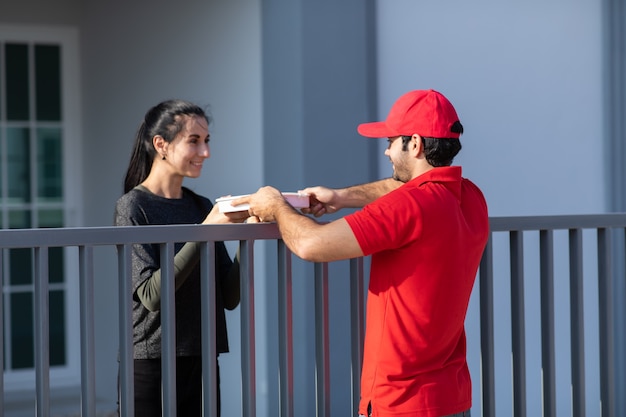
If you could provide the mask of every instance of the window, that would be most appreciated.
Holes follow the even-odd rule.
[[[14,27],[0,24],[0,223],[2,228],[38,228],[75,226],[80,224],[76,194],[80,188],[80,144],[77,139],[79,130],[77,31],[66,28]],[[4,355],[5,385],[7,389],[34,387],[34,277],[32,249],[14,249],[3,252],[2,277],[3,295]],[[70,258],[78,255],[62,248],[49,248],[49,319],[51,382],[78,380],[78,364],[75,359],[79,356],[72,349],[78,339],[77,271],[69,270]]]

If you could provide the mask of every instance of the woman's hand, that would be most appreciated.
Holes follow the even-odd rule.
[[[216,224],[239,223],[243,223],[250,217],[247,211],[228,212],[224,213],[220,212],[217,204],[213,206],[211,211],[204,220],[201,224]]]

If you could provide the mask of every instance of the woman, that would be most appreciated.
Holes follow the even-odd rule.
[[[200,176],[203,162],[210,157],[208,117],[202,109],[195,104],[180,100],[169,100],[156,105],[147,112],[137,134],[124,185],[124,195],[116,202],[114,225],[125,226],[243,222],[247,216],[246,212],[222,214],[208,199],[197,194],[182,185],[185,177],[195,178]],[[133,245],[132,261],[135,416],[161,416],[161,368],[160,287],[161,277],[159,244]],[[199,242],[175,244],[176,368],[177,416],[200,416],[202,411],[201,320]],[[240,290],[238,261],[232,261],[223,242],[217,242],[215,250],[216,284],[216,330],[217,354],[229,351],[224,308],[233,309],[239,304]],[[220,406],[218,372],[218,411]]]

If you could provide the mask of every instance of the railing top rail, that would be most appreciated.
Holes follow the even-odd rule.
[[[0,230],[0,248],[27,248],[45,246],[97,246],[142,243],[150,243],[220,241],[263,240],[280,239],[280,234],[275,223],[254,223],[252,224],[180,225],[143,226],[139,229],[133,226],[76,227],[66,228],[4,229]],[[606,213],[608,214],[495,217],[490,218],[491,232],[535,230],[542,230],[608,228],[626,228],[626,213]]]
[[[605,214],[575,215],[530,216],[508,217],[490,217],[490,227],[492,232],[535,230],[599,229],[600,228],[626,228],[626,213],[609,213]]]
[[[83,227],[61,228],[13,229],[0,229],[0,248],[26,248],[46,246],[96,246],[141,243],[149,243],[222,241],[281,239],[276,224],[272,223],[251,223],[249,224],[189,225],[180,225],[144,226],[140,228],[133,226]]]

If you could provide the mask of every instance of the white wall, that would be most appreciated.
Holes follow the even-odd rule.
[[[475,181],[485,192],[492,216],[600,213],[605,212],[604,183],[601,65],[601,2],[597,0],[561,1],[544,2],[537,0],[502,3],[494,0],[427,2],[396,0],[391,2],[378,2],[379,81],[380,113],[384,118],[395,99],[407,90],[433,88],[443,92],[455,105],[465,129],[462,141],[464,148],[455,162],[464,166],[464,174]],[[383,175],[389,175],[389,162],[382,161]]]
[[[454,162],[464,167],[464,175],[475,181],[485,193],[492,216],[599,213],[606,212],[603,151],[601,2],[596,0],[499,2],[495,0],[422,2],[396,0],[378,2],[379,113],[383,118],[397,97],[408,90],[434,88],[445,94],[455,105],[465,129],[462,141],[464,148]],[[511,416],[511,380],[510,334],[505,326],[510,313],[508,271],[496,266],[495,279],[497,416]],[[556,294],[562,294],[556,306],[558,415],[570,415],[569,353],[559,349],[567,345],[569,321],[567,314],[567,272],[556,268]],[[530,279],[525,294],[532,307],[527,308],[528,415],[541,415],[541,392],[540,353],[538,349],[538,308],[533,308],[539,288]],[[480,391],[479,314],[475,291],[468,315],[468,356],[475,388],[473,411],[480,416]],[[589,393],[587,415],[598,415],[598,394],[596,385],[587,381]],[[597,346],[586,346],[589,359],[587,377],[593,380],[597,372]],[[382,154],[385,144],[381,143],[381,177],[390,175],[390,164]],[[592,315],[588,332],[592,338],[596,320]],[[595,292],[592,287],[585,289],[589,300],[593,301]],[[567,243],[555,237],[555,247]],[[499,252],[494,257],[504,259],[508,254]],[[593,277],[592,265],[585,268]],[[505,240],[493,244],[507,246]]]

